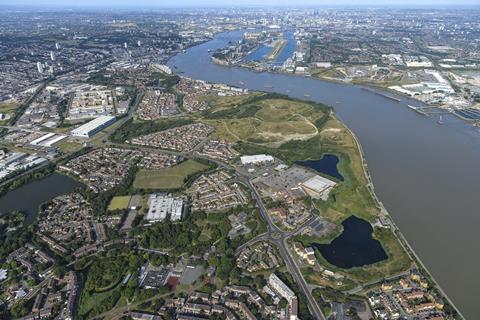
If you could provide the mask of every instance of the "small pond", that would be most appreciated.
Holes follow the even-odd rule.
[[[373,228],[368,222],[355,216],[351,216],[342,223],[344,229],[342,233],[329,244],[316,244],[312,246],[317,248],[326,260],[330,263],[341,268],[347,268],[358,267],[378,262],[387,259],[388,257],[379,241],[372,237]]]
[[[322,158],[318,160],[314,160],[296,161],[295,163],[299,165],[307,167],[315,170],[320,173],[322,173],[337,179],[344,182],[344,177],[340,173],[337,166],[339,162],[339,158],[335,155],[331,154],[325,154]]]

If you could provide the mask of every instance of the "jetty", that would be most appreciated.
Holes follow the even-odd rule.
[[[376,90],[366,87],[362,87],[361,89],[367,91],[368,91],[383,97],[394,101],[399,102],[402,100],[398,98],[382,92],[380,92]]]

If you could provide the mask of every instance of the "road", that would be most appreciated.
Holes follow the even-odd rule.
[[[268,240],[276,245],[286,265],[294,280],[299,287],[303,295],[307,300],[307,304],[312,315],[318,320],[324,320],[326,319],[321,310],[317,302],[313,296],[294,258],[289,250],[287,241],[291,234],[290,232],[286,232],[282,230],[273,223],[265,208],[260,196],[250,180],[248,180],[248,185],[251,190],[260,212],[262,216],[267,223],[267,233],[269,237]]]
[[[283,230],[273,223],[264,205],[258,192],[252,183],[249,177],[238,170],[233,166],[218,160],[196,154],[193,150],[189,152],[180,152],[168,150],[162,150],[163,152],[174,155],[181,156],[188,159],[198,158],[210,161],[227,170],[235,170],[236,178],[239,182],[243,184],[249,188],[252,196],[256,203],[262,217],[267,224],[267,232],[252,239],[250,243],[262,240],[270,241],[277,247],[286,265],[294,280],[300,289],[303,295],[307,300],[307,304],[310,311],[316,320],[326,320],[317,302],[314,298],[292,254],[289,250],[287,242],[288,238],[294,235],[295,233]],[[153,149],[153,148],[122,143],[123,144],[108,142],[106,143],[110,145],[125,148],[133,148],[148,151]],[[316,218],[312,218],[305,222],[296,232],[298,232],[312,223]]]

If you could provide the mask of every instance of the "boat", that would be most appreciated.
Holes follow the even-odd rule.
[[[444,124],[442,115],[439,115],[439,120],[436,122],[441,125],[442,124]]]
[[[244,85],[244,82],[242,81],[237,82],[241,85]]]
[[[310,94],[304,94],[304,97],[310,97]]]

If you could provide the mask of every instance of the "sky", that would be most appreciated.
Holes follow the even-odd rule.
[[[340,6],[344,5],[349,6],[393,6],[444,6],[467,5],[476,5],[480,6],[480,0],[389,0],[293,0],[198,0],[0,0],[0,5],[39,6],[104,6],[112,7],[116,6],[141,7],[153,6],[158,7],[202,7],[207,6],[212,7],[219,6],[223,7],[228,6],[321,6]]]

